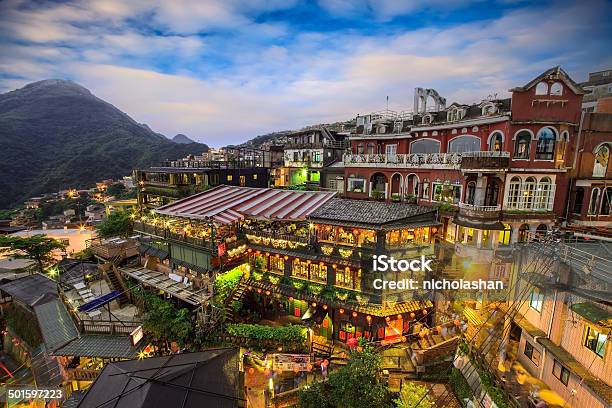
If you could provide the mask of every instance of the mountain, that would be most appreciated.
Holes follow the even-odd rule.
[[[197,143],[185,135],[183,134],[176,134],[171,140],[176,143],[182,144]]]
[[[182,144],[176,143],[140,124],[112,105],[96,97],[87,89],[71,81],[53,79],[31,83],[20,89],[0,95],[0,208],[9,208],[30,197],[67,188],[89,188],[97,181],[131,174],[133,168],[149,166],[163,160],[180,158],[190,154],[200,154],[208,150],[208,145],[196,143]]]

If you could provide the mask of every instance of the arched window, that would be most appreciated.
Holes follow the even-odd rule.
[[[522,202],[521,209],[533,209],[534,203],[536,183],[536,179],[533,177],[528,177],[525,181],[523,188],[522,198]]]
[[[433,119],[432,115],[428,114],[427,114],[422,117],[422,124],[429,124],[431,123]]]
[[[418,177],[414,174],[411,174],[407,176],[406,183],[406,195],[414,196],[417,197],[418,195],[418,191],[419,181]]]
[[[476,183],[477,182],[472,181],[467,184],[466,198],[465,199],[467,204],[469,204],[474,205],[475,201]]]
[[[565,157],[565,150],[566,150],[569,139],[569,135],[567,131],[564,131],[561,135],[560,137],[559,144],[557,148],[557,153],[556,160],[559,161],[563,161]]]
[[[544,210],[548,210],[552,209],[552,180],[548,177],[543,177],[540,181],[537,188],[536,201],[536,209]]]
[[[597,214],[598,204],[599,200],[600,190],[599,188],[593,188],[591,192],[588,214]]]
[[[601,215],[610,215],[611,211],[612,203],[612,187],[608,187],[604,190],[603,191],[602,196]]]
[[[521,179],[516,176],[510,180],[509,187],[507,206],[510,209],[517,209],[519,206],[519,194],[521,187]]]
[[[556,82],[552,84],[550,88],[550,95],[552,95],[559,96],[563,94],[563,87],[562,83],[558,82]]]
[[[576,190],[574,200],[573,208],[572,212],[577,214],[581,214],[582,212],[582,207],[584,199],[584,195],[585,191],[583,187],[577,187]]]
[[[496,106],[492,103],[488,103],[484,105],[483,106],[481,112],[482,116],[487,116],[495,114],[497,109],[496,110]]]
[[[489,143],[489,151],[502,151],[503,147],[503,136],[501,132],[495,132],[490,136]]]
[[[609,161],[610,152],[610,148],[605,144],[598,147],[594,154],[595,155],[594,160],[593,177],[605,177]]]
[[[363,143],[359,143],[357,146],[357,154],[363,154],[364,152],[364,145]]]
[[[536,229],[536,235],[541,237],[545,236],[548,230],[548,227],[544,224],[540,224]]]
[[[538,95],[547,95],[548,93],[548,84],[545,82],[541,82],[537,84],[535,94]]]
[[[410,153],[440,153],[440,142],[436,140],[430,139],[420,139],[422,140],[417,140],[411,143],[410,148]]]
[[[519,242],[527,242],[529,241],[530,229],[528,224],[524,224],[519,227]]]
[[[516,137],[514,153],[514,159],[529,159],[530,155],[529,153],[531,141],[531,134],[526,131],[520,131]]]
[[[463,136],[456,137],[449,142],[449,153],[459,153],[475,151],[480,151],[480,138],[475,136],[467,135]]]
[[[547,127],[541,129],[538,134],[535,159],[540,160],[551,160],[553,159],[555,144],[555,133],[551,128]]]
[[[375,148],[375,144],[372,142],[371,142],[367,144],[367,153],[370,154],[374,154],[376,153]]]

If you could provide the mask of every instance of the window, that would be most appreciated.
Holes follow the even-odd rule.
[[[257,180],[257,174],[253,174],[252,178],[254,179],[252,180]]]
[[[352,289],[360,289],[360,284],[361,270],[358,271],[352,270],[348,267],[344,268],[336,268],[336,285],[339,286]]]
[[[348,178],[348,191],[351,192],[365,192],[365,179],[355,178]]]
[[[538,288],[534,288],[531,292],[530,299],[530,306],[531,308],[537,310],[535,311],[541,312],[542,311],[542,307],[544,295],[542,294]]]
[[[388,157],[389,159],[389,156],[394,157],[397,153],[397,145],[395,144],[385,145],[385,149],[386,154]]]
[[[467,190],[465,202],[468,204],[474,205],[475,200],[476,182],[472,181],[467,184]]]
[[[309,265],[307,262],[303,262],[296,258],[293,262],[292,271],[292,276],[304,279],[308,279],[309,276],[308,271]]]
[[[474,151],[480,151],[480,138],[473,136],[467,136],[462,136],[456,137],[449,142],[449,153],[458,153]]]
[[[554,131],[550,128],[542,128],[538,133],[535,159],[540,160],[551,160],[553,159],[555,144],[555,135]]]
[[[612,187],[608,187],[604,190],[603,191],[602,196],[601,215],[610,215],[611,211],[612,203]]]
[[[440,142],[436,140],[430,139],[423,139],[412,142],[410,146],[410,153],[440,153]]]
[[[371,142],[367,144],[367,154],[374,154],[376,153],[375,148],[375,144]]]
[[[322,283],[326,283],[327,281],[327,265],[320,263],[322,264],[311,264],[310,269],[311,267],[310,274],[310,279],[317,282]]]
[[[541,82],[537,84],[535,94],[538,95],[547,95],[548,93],[548,84],[545,82]]]
[[[552,372],[555,377],[560,380],[563,384],[567,386],[569,381],[570,371],[555,359],[554,362]]]
[[[284,273],[285,263],[283,258],[278,256],[271,256],[269,259],[269,265],[270,263],[269,270],[272,272],[283,274]]]
[[[503,136],[500,132],[496,132],[490,137],[489,144],[489,151],[502,151],[503,147]]]
[[[605,177],[609,160],[610,152],[610,148],[606,145],[601,145],[594,153],[595,156],[594,159],[593,177]]]
[[[599,188],[593,188],[591,192],[591,194],[588,213],[592,215],[597,213],[598,202],[599,198],[600,190]]]
[[[414,174],[409,174],[411,175],[407,176],[406,183],[406,190],[405,190],[407,195],[418,196],[418,188],[419,182],[418,177]]]
[[[429,199],[430,195],[430,184],[428,180],[429,179],[424,179],[422,189],[422,198],[427,199]]]
[[[313,151],[312,154],[312,161],[315,162],[320,162],[322,161],[322,157],[321,151]]]
[[[233,181],[233,175],[227,175],[227,181],[229,182]]]
[[[545,209],[547,210],[552,209],[553,200],[552,199],[552,180],[548,177],[543,177],[538,184],[536,192],[536,202],[535,209]]]
[[[536,179],[533,177],[528,177],[522,187],[521,206],[520,208],[525,209],[531,209],[533,208],[535,188],[536,186]]]
[[[559,96],[563,94],[563,86],[560,82],[556,82],[552,84],[550,88],[550,95]]]
[[[537,367],[539,364],[541,353],[536,349],[534,347],[530,342],[526,341],[524,349],[524,353]]]
[[[504,224],[504,230],[500,231],[499,230],[498,241],[499,245],[510,245],[511,239],[511,234],[512,230],[510,225],[506,224]]]
[[[581,214],[582,210],[582,207],[584,199],[584,192],[585,192],[583,187],[579,187],[576,189],[573,208],[572,212],[577,214]]]
[[[427,114],[422,117],[422,124],[430,124],[432,121],[432,115],[428,114]]]
[[[529,159],[529,153],[531,141],[531,134],[526,131],[521,131],[516,137],[515,145],[514,158],[517,159]]]
[[[293,161],[296,162],[300,161],[300,159],[299,152],[295,151],[297,152],[293,152]]]
[[[359,143],[357,146],[357,154],[363,154],[364,152],[364,145],[363,143]]]
[[[452,221],[449,221],[446,229],[446,233],[445,237],[446,241],[453,243],[455,242],[455,239],[457,227]]]
[[[456,204],[460,201],[461,195],[461,185],[456,185],[437,183],[433,183],[433,196],[432,201],[436,201],[445,202]]]
[[[239,182],[240,186],[244,187],[246,184],[246,176],[242,175],[240,175],[239,178]]]
[[[607,338],[607,335],[601,333],[588,325],[585,330],[585,337],[583,345],[592,351],[599,356],[603,358],[604,357]]]
[[[508,196],[507,203],[507,207],[510,209],[515,209],[519,208],[519,193],[521,189],[521,179],[515,176],[511,180],[509,186]]]
[[[556,157],[557,161],[563,161],[565,157],[565,150],[566,150],[569,138],[567,131],[562,133],[557,150],[557,155]]]
[[[496,106],[492,103],[486,103],[482,108],[481,112],[482,116],[489,116],[495,114],[497,109],[496,110]]]

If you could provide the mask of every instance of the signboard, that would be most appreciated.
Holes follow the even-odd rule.
[[[130,333],[130,337],[132,345],[132,346],[136,346],[143,338],[144,337],[144,333],[142,327],[143,326],[138,326],[135,330]]]
[[[226,252],[226,244],[224,243],[220,243],[218,246],[218,255],[219,257],[223,256]]]
[[[311,362],[311,356],[306,354],[273,354],[273,370],[290,371],[295,371],[296,369],[299,371],[308,371],[308,366]]]

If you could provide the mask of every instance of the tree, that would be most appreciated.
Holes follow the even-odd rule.
[[[107,187],[106,193],[107,194],[105,195],[118,197],[126,191],[126,189],[124,185],[120,183],[115,183]]]
[[[395,402],[398,408],[412,408],[418,406],[418,408],[435,408],[435,404],[427,394],[428,390],[425,386],[419,385],[412,382],[407,382],[402,385],[400,394],[400,398],[396,399]]]
[[[143,292],[143,296],[145,311],[143,322],[143,329],[167,349],[168,343],[173,341],[178,343],[183,346],[187,344],[193,333],[194,328],[191,319],[191,312],[186,308],[178,309],[169,302],[160,299],[156,296],[149,293]]]
[[[393,407],[391,394],[380,380],[379,372],[381,357],[371,347],[366,345],[350,352],[350,358],[345,366],[339,368],[330,374],[327,384],[309,387],[299,392],[299,408],[317,408],[323,406],[345,408],[374,407]],[[319,396],[313,395],[313,393],[319,394]]]
[[[98,235],[104,238],[116,236],[122,236],[126,237],[131,234],[133,226],[132,221],[130,217],[130,213],[126,211],[117,211],[112,213],[99,224],[96,228]]]
[[[0,236],[0,253],[14,253],[15,257],[20,258],[31,259],[35,261],[40,272],[44,273],[45,266],[53,261],[52,252],[55,250],[65,250],[66,245],[55,239],[42,234],[37,234],[29,237],[7,236]]]

